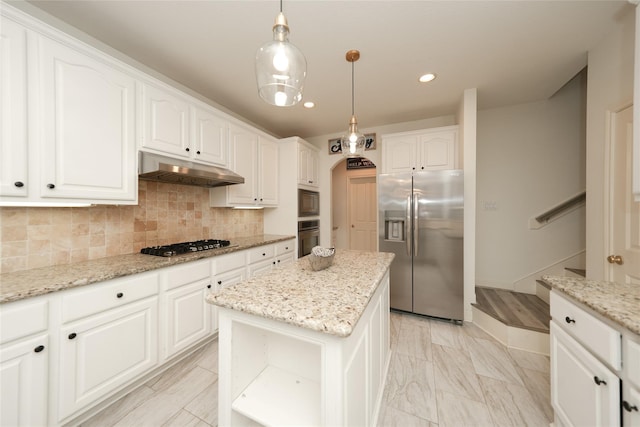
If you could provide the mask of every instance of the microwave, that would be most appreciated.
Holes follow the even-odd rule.
[[[298,189],[298,217],[313,216],[319,216],[320,213],[319,208],[319,192],[301,189]]]

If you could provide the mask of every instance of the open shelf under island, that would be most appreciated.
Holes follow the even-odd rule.
[[[218,422],[220,426],[287,426],[327,426],[376,425],[390,359],[389,312],[389,270],[394,254],[337,250],[332,267],[313,272],[306,257],[260,276],[229,287],[207,297],[207,301],[218,306],[219,318],[219,405]]]

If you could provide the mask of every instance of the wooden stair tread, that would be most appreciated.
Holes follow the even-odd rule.
[[[507,326],[547,333],[549,332],[550,312],[549,305],[544,301],[535,295],[516,292],[503,289],[476,287],[476,301],[473,305],[483,312],[507,325]]]

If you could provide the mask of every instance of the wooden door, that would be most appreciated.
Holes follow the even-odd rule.
[[[377,201],[376,180],[375,176],[366,177],[350,178],[348,191],[350,235],[349,244],[349,248],[353,250],[373,251],[377,251]]]
[[[632,190],[632,161],[633,107],[630,106],[611,115],[611,145],[609,171],[609,248],[607,261],[608,269],[608,279],[615,282],[640,284],[640,202],[634,201]]]

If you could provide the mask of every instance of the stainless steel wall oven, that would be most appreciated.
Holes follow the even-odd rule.
[[[307,220],[298,222],[298,258],[308,255],[313,247],[319,245],[319,220]]]
[[[298,217],[314,216],[318,216],[320,214],[319,209],[319,192],[301,189],[298,189]]]

